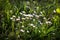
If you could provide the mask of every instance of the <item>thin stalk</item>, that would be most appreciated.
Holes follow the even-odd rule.
[[[12,21],[12,27],[11,25],[12,29],[12,32],[14,32],[14,21]]]

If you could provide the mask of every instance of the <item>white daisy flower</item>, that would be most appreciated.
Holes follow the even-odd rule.
[[[22,18],[22,20],[25,20],[27,18]]]
[[[23,13],[20,12],[21,16]]]
[[[53,10],[54,13],[56,13],[56,10]]]
[[[27,13],[24,11],[22,11],[22,13]]]
[[[21,32],[26,32],[22,29],[20,29]]]
[[[17,16],[14,15],[11,17],[15,18]]]
[[[39,12],[42,14],[44,12]]]
[[[12,20],[13,18],[14,17],[9,18]]]
[[[24,27],[24,25],[21,26]]]
[[[46,21],[46,24],[52,24],[52,22],[50,21]]]
[[[20,18],[17,18],[16,21],[20,21]]]
[[[33,15],[29,14],[26,15],[25,13],[24,16],[29,17],[33,17]]]
[[[32,26],[35,28],[37,26]]]
[[[27,32],[28,33],[29,33],[28,29]]]

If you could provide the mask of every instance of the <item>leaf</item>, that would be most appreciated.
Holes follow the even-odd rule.
[[[55,30],[55,27],[54,26],[50,27],[47,31],[47,34],[50,32]]]

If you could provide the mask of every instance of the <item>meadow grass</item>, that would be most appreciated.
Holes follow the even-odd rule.
[[[56,40],[60,38],[59,34],[60,36],[60,13],[59,0],[58,1],[56,0],[47,0],[49,1],[45,0],[47,1],[43,0],[39,1],[39,0],[32,1],[32,0],[27,1],[23,0],[24,1],[16,0],[0,0],[0,40]],[[57,7],[59,10],[56,11]]]

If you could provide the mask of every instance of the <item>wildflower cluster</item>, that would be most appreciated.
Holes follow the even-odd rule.
[[[1,10],[0,11],[1,15],[0,13],[1,24],[0,27],[1,32],[0,30],[1,35],[0,39],[1,37],[1,40],[41,40],[39,39],[44,40],[55,40],[57,38],[57,34],[59,34],[60,35],[59,33],[60,31],[59,27],[60,29],[60,22],[59,24],[60,20],[59,18],[60,18],[59,12],[60,14],[60,8],[56,8],[59,6],[56,7],[57,1],[55,0],[56,1],[51,0],[47,1],[48,0],[43,0],[39,1],[39,0],[32,1],[32,0],[27,1],[23,0],[25,1],[18,0],[14,0],[10,1],[12,0],[7,0],[3,1],[1,0],[0,4],[3,4],[1,8],[3,9]]]

